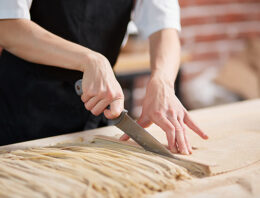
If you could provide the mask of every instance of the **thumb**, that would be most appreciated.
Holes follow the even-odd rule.
[[[124,100],[122,99],[116,99],[118,100],[114,100],[110,105],[110,109],[106,109],[104,112],[105,117],[108,119],[114,119],[120,116],[120,115],[124,108]]]
[[[140,117],[137,121],[138,124],[144,128],[146,128],[150,126],[153,122],[151,121],[150,120],[147,116],[143,115],[143,112]]]

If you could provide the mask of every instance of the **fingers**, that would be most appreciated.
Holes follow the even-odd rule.
[[[175,133],[178,147],[178,151],[179,150],[181,154],[185,154],[188,155],[189,153],[186,143],[184,135],[184,132],[182,127],[177,119],[177,118],[173,118],[168,119],[170,120],[173,125],[174,125],[176,133],[175,131]]]
[[[196,125],[190,117],[188,113],[186,111],[184,118],[184,122],[187,126],[201,137],[204,139],[208,139],[208,136]]]
[[[93,96],[88,95],[84,93],[81,95],[81,99],[83,103],[86,103],[89,99],[93,97]]]
[[[100,98],[96,96],[90,98],[88,98],[90,99],[86,101],[85,104],[84,103],[86,109],[90,111],[91,111],[94,106],[99,102]]]
[[[172,124],[167,118],[163,117],[159,118],[161,119],[155,120],[155,122],[154,123],[160,127],[163,131],[165,131],[168,143],[169,149],[173,152],[177,152],[175,145],[175,128]]]
[[[104,112],[106,117],[109,119],[113,119],[118,117],[121,113],[123,111],[124,105],[123,107],[124,100],[122,99],[117,99],[111,102],[111,99],[107,98],[102,98],[98,96],[93,96],[95,97],[92,97],[84,103],[86,109],[90,111],[91,111],[91,113],[97,116]],[[104,110],[109,106],[110,104],[110,109]],[[105,112],[106,110],[106,114]]]
[[[107,98],[103,98],[98,96],[93,96],[95,97],[91,97],[88,101],[86,101],[84,105],[87,110],[91,111],[91,113],[97,116],[104,112],[106,117],[109,119],[113,119],[119,116],[123,110],[124,106],[123,105],[124,100],[122,99],[118,99],[111,102],[111,99]],[[105,109],[109,106],[110,104],[110,109]]]
[[[119,140],[124,141],[126,141],[130,139],[130,137],[126,134],[125,134],[121,136]]]
[[[163,131],[165,131],[168,143],[168,148],[174,153],[178,153],[178,151],[183,154],[184,154],[188,155],[192,153],[192,149],[186,135],[185,126],[183,122],[183,119],[169,117],[165,117],[161,115],[160,114],[160,118],[154,119],[154,123],[160,127]],[[137,122],[143,127],[145,127],[149,126],[152,122],[148,117],[142,115],[138,120]],[[125,134],[120,137],[120,141],[125,141],[129,139],[128,135]]]
[[[111,101],[109,101],[105,99],[104,99],[102,100],[101,100],[97,103],[95,105],[91,110],[91,113],[97,116],[101,114],[108,106],[110,102]]]
[[[149,127],[152,123],[152,121],[150,121],[150,119],[142,114],[138,120],[137,119],[137,123],[142,127],[145,128]]]
[[[168,149],[173,153],[178,153],[179,152],[177,146],[177,140],[175,138],[175,143],[173,151],[172,149],[171,151],[168,145],[167,148]]]
[[[186,132],[184,132],[184,139],[188,150],[189,154],[192,154],[192,148],[187,137]]]
[[[85,108],[90,111],[91,111],[91,113],[97,116],[104,112],[105,116],[109,119],[113,119],[118,117],[121,113],[122,112],[124,107],[123,104],[124,100],[122,99],[118,99],[112,102],[109,100],[105,98],[100,100],[100,98],[96,96],[91,98],[85,103]],[[109,106],[110,104],[110,109],[105,109]]]
[[[114,100],[111,104],[110,102],[110,109],[106,109],[104,112],[105,117],[108,119],[112,119],[116,118],[120,115],[124,108],[124,99],[116,99],[118,100]]]
[[[178,119],[178,120],[180,124],[183,129],[183,133],[185,142],[188,150],[191,155],[192,153],[192,148],[189,142],[186,132],[185,124],[183,123],[183,119]]]

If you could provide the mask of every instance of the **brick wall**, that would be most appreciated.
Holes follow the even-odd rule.
[[[189,108],[197,108],[236,100],[236,97],[226,91],[214,83],[213,80],[221,67],[225,64],[229,57],[245,49],[247,39],[260,36],[260,0],[180,0],[182,29],[181,36],[182,48],[183,52],[190,54],[191,58],[190,62],[183,64],[182,71],[182,84],[183,100]]]
[[[182,28],[181,39],[184,51],[188,51],[192,56],[192,61],[197,62],[214,61],[219,62],[226,58],[231,54],[235,52],[240,51],[244,48],[244,40],[249,37],[260,36],[260,0],[183,0],[179,1],[181,8],[181,18]]]
[[[191,55],[190,61],[182,65],[182,100],[187,108],[192,109],[236,100],[237,97],[223,89],[214,83],[213,80],[219,69],[227,60],[232,55],[244,49],[248,38],[256,37],[260,37],[260,0],[179,0],[181,11],[181,22],[182,26],[181,39],[183,53]],[[134,111],[136,117],[140,114],[140,105],[142,101],[139,96],[136,99]],[[139,91],[141,91],[141,85],[147,83],[147,76],[143,80],[139,77],[136,82]]]

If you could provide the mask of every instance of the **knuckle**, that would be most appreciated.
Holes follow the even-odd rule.
[[[179,140],[178,143],[179,148],[182,150],[185,148],[185,143],[183,141]]]
[[[99,114],[99,112],[95,110],[92,110],[91,113],[96,116],[100,115]]]
[[[178,131],[183,131],[183,129],[180,124],[176,121],[174,124],[174,126],[177,132]]]
[[[175,132],[175,127],[174,126],[170,124],[166,124],[165,127],[167,132],[171,132],[169,133]]]
[[[174,109],[170,109],[167,111],[167,115],[172,118],[174,118],[176,115],[176,111],[175,113]]]
[[[97,95],[98,94],[96,90],[89,90],[88,93],[89,96],[92,97]]]
[[[161,119],[163,117],[163,113],[160,111],[157,111],[153,112],[151,116],[153,117],[151,118],[157,119]]]
[[[99,98],[102,99],[107,97],[107,95],[106,91],[102,90],[101,90],[98,95]]]
[[[117,93],[116,96],[117,99],[124,99],[124,95],[122,91],[121,91]]]
[[[90,111],[91,109],[89,104],[87,103],[84,104],[84,105],[86,109]]]
[[[124,98],[124,96],[122,90],[108,90],[107,93],[106,92],[108,98],[112,100],[114,100]]]
[[[179,121],[183,121],[185,115],[184,112],[180,112],[178,115],[178,119]]]
[[[81,101],[84,102],[86,102],[87,97],[86,96],[84,93],[81,97]]]
[[[183,132],[183,131],[182,127],[178,126],[175,126],[175,130],[179,132]]]
[[[110,91],[107,91],[105,95],[106,95],[106,99],[110,101],[112,101],[114,98],[114,93]]]
[[[170,125],[168,125],[169,132],[170,131],[175,133],[176,129],[174,126]]]

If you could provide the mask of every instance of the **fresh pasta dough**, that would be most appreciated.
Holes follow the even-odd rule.
[[[93,143],[89,144],[64,144],[53,147],[39,148],[33,148],[25,150],[18,150],[0,155],[0,198],[33,197],[33,198],[50,197],[75,197],[73,198],[93,197],[97,198],[102,197],[118,197],[122,198],[127,197],[142,197],[148,194],[174,189],[177,181],[191,178],[185,169],[161,157],[134,147],[104,140],[97,140]]]

